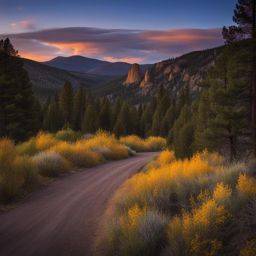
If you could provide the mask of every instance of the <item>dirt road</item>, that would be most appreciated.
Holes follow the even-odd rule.
[[[112,162],[82,171],[57,180],[47,187],[33,194],[14,209],[0,215],[0,256],[40,256],[88,256],[92,255],[92,245],[95,238],[95,234],[108,202],[115,191],[124,181],[154,157],[156,153],[143,153],[135,157],[123,160]]]

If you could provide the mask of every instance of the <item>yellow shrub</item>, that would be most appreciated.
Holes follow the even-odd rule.
[[[16,156],[16,153],[14,144],[11,140],[7,139],[0,139],[0,174],[8,171],[10,164],[12,164]]]
[[[229,200],[231,196],[232,192],[231,188],[229,186],[225,185],[221,182],[222,183],[218,183],[213,193],[213,197],[216,201],[216,202],[220,203],[224,203],[228,201],[226,200]]]
[[[158,158],[158,162],[159,162],[161,166],[163,166],[170,163],[175,160],[175,156],[173,151],[165,150],[162,152],[161,153]]]
[[[208,200],[207,202],[203,203],[203,205],[197,209],[194,209],[192,213],[192,217],[193,225],[195,225],[199,227],[204,229],[203,231],[209,232],[211,230],[211,232],[213,231],[211,228],[224,224],[228,217],[228,213],[225,209],[223,205],[218,205],[215,200],[211,199],[213,200]]]
[[[200,207],[193,209],[191,213],[189,212],[184,212],[180,217],[178,216],[172,218],[168,226],[168,238],[170,242],[169,249],[173,255],[182,255],[181,251],[185,255],[206,255],[213,256],[218,255],[218,253],[221,248],[221,242],[216,239],[218,232],[219,228],[223,225],[229,216],[228,211],[222,205],[218,205],[212,198],[202,204]]]
[[[35,167],[29,157],[22,157],[17,155],[14,143],[7,139],[1,139],[0,142],[0,196],[3,201],[7,202],[12,199],[18,194],[20,190],[26,186],[33,185],[37,179],[37,172]]]
[[[218,239],[207,239],[200,237],[197,235],[193,238],[191,242],[191,246],[189,255],[194,256],[215,256],[219,255],[219,252],[222,247],[222,242],[217,240]]]
[[[103,155],[106,159],[119,159],[123,158],[128,157],[129,153],[127,148],[118,141],[115,136],[105,132],[101,131],[100,131],[96,133],[96,135],[89,139],[88,140],[80,141],[83,145],[83,146],[88,148]]]
[[[72,144],[67,142],[60,142],[55,146],[49,149],[52,151],[58,153],[73,164],[78,167],[90,167],[95,165],[101,162],[102,160],[101,156],[96,153],[85,147],[84,147],[79,143]]]
[[[36,140],[35,138],[31,138],[31,139],[22,143],[17,145],[16,148],[17,153],[21,155],[33,155],[37,153],[38,153],[39,150],[36,145]]]
[[[128,219],[131,226],[134,227],[136,226],[138,221],[141,216],[142,216],[146,213],[146,209],[142,209],[137,206],[139,205],[136,205],[132,207],[133,208],[128,209]]]
[[[138,152],[151,151],[157,151],[163,149],[166,145],[166,139],[165,139],[161,137],[156,137],[152,136],[146,139],[143,139],[135,135],[130,135],[128,136],[122,137],[120,138],[120,142],[124,144],[134,150]]]
[[[163,149],[166,145],[166,139],[165,139],[161,137],[150,136],[150,137],[146,139],[146,142],[145,140],[148,149],[152,151],[157,151]]]
[[[40,132],[36,137],[35,140],[36,140],[35,144],[36,142],[36,147],[41,151],[46,150],[53,146],[57,144],[57,141],[52,134]]]
[[[174,241],[178,238],[182,239],[183,231],[183,225],[182,218],[176,216],[172,218],[168,225],[167,234],[168,232],[168,237],[170,241]]]
[[[214,152],[210,152],[207,150],[205,150],[200,153],[199,154],[201,158],[205,160],[212,166],[219,166],[223,165],[224,161],[224,157],[219,154],[220,153]]]
[[[240,254],[238,255],[243,256],[255,256],[256,254],[256,239],[252,239],[254,240],[247,241],[245,246],[242,249],[241,247]]]
[[[241,195],[248,197],[251,197],[256,195],[256,179],[245,174],[240,174],[237,185],[237,189]]]
[[[139,137],[135,135],[128,135],[130,136],[121,137],[119,141],[132,149],[138,152],[143,152],[148,150],[147,146],[146,145],[145,140],[144,140]]]
[[[198,196],[197,197],[197,201],[202,204],[203,203],[204,203],[210,199],[210,191],[206,189],[207,190],[201,190]]]
[[[55,138],[59,140],[67,141],[72,142],[77,141],[77,140],[82,138],[82,134],[81,132],[77,132],[72,130],[69,128],[67,129],[63,129],[59,131],[55,134]]]
[[[125,215],[121,216],[120,221],[120,227],[123,233],[129,234],[129,235],[135,232],[136,232],[137,225],[139,220],[142,216],[146,214],[146,209],[142,209],[137,206],[139,205],[135,205],[128,209],[127,214],[128,215]]]

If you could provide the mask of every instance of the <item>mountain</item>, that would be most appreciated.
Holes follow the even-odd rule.
[[[41,97],[52,95],[61,88],[65,81],[69,80],[72,84],[74,88],[81,86],[88,88],[95,94],[101,96],[107,96],[111,98],[115,98],[119,97],[135,104],[146,101],[154,95],[160,86],[163,86],[169,90],[172,95],[179,94],[179,92],[184,86],[188,86],[192,95],[197,93],[200,89],[198,86],[206,75],[208,68],[212,65],[219,54],[221,53],[222,47],[193,52],[184,55],[177,58],[165,60],[152,65],[146,65],[130,64],[121,62],[113,63],[78,56],[66,57],[56,57],[50,65],[60,65],[65,64],[64,68],[75,69],[77,71],[71,71],[49,66],[49,62],[45,64],[26,59],[24,59],[25,68],[28,72],[34,87],[34,91]],[[81,70],[87,70],[87,73],[81,72]],[[120,76],[113,76],[118,72]],[[122,75],[119,73],[125,73]]]
[[[114,63],[107,63],[99,66],[95,68],[88,71],[88,73],[95,74],[104,75],[117,76],[121,76],[126,75],[131,66],[131,64],[123,62],[116,62]]]
[[[64,70],[48,66],[44,64],[34,61],[27,59],[23,59],[24,64],[24,68],[27,70],[35,92],[38,96],[43,97],[50,95],[52,95],[58,91],[63,85],[66,80],[70,81],[75,89],[76,88],[83,86],[87,88],[91,88],[95,86],[98,86],[103,83],[105,84],[113,78],[110,77],[97,75],[87,74],[76,72],[71,72]]]
[[[144,72],[144,78],[139,79],[139,67],[132,66],[127,75],[114,81],[109,81],[104,85],[99,88],[97,86],[94,88],[96,93],[100,95],[106,94],[113,98],[120,97],[130,101],[136,104],[147,100],[151,97],[155,95],[160,86],[164,86],[172,95],[176,95],[187,85],[192,96],[196,94],[200,89],[199,84],[205,77],[210,66],[214,64],[215,60],[222,51],[223,47],[219,47],[217,48],[192,52],[176,58],[162,61],[155,64]]]
[[[84,73],[88,73],[89,71],[109,63],[109,62],[85,57],[81,56],[76,56],[64,57],[60,56],[48,61],[43,63],[49,66],[65,70],[79,72]]]
[[[124,62],[111,62],[94,59],[81,56],[72,56],[68,57],[57,57],[49,61],[42,63],[49,66],[69,71],[79,72],[83,73],[99,75],[110,76],[122,76],[126,74],[131,67],[131,64]],[[150,65],[144,64],[146,65],[142,65],[142,70],[146,71],[145,70],[152,65]]]

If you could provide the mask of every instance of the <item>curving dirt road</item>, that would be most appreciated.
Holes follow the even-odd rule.
[[[6,256],[88,256],[92,255],[92,245],[95,238],[95,233],[108,201],[111,197],[114,191],[129,177],[153,158],[157,153],[144,153],[128,159],[112,162],[83,171],[58,180],[47,187],[34,193],[22,203],[14,209],[0,215],[0,256]]]

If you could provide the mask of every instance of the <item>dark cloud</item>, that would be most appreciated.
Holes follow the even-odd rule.
[[[223,44],[223,42],[220,29],[186,29],[164,30],[137,30],[115,29],[108,29],[81,27],[73,27],[69,28],[59,28],[23,33],[6,35],[17,42],[16,46],[23,55],[23,46],[16,40],[26,40],[27,46],[30,45],[30,55],[37,59],[40,54],[40,48],[44,49],[43,52],[48,51],[47,56],[66,55],[78,54],[103,59],[109,58],[116,59],[139,58],[141,62],[147,63],[159,61],[168,58],[178,56],[187,52],[214,47]]]

